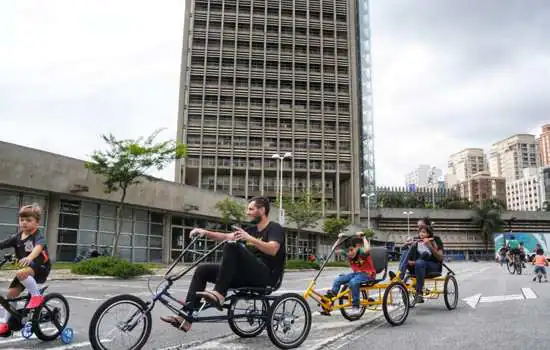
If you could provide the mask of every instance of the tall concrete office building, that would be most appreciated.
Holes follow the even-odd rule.
[[[516,134],[492,145],[489,157],[489,168],[492,176],[503,177],[508,181],[520,180],[523,176],[523,169],[528,168],[538,168],[540,161],[537,142],[534,135],[528,134]]]
[[[310,191],[325,203],[325,210],[351,216],[358,215],[365,168],[365,149],[363,141],[372,142],[372,137],[362,137],[363,131],[369,127],[360,113],[361,83],[358,40],[359,34],[357,4],[366,1],[346,0],[196,0],[186,2],[178,131],[178,140],[189,145],[188,158],[176,164],[176,181],[245,198],[263,194],[275,198],[278,192],[280,161],[271,156],[290,152],[293,156],[283,160],[283,196],[295,196],[302,191]],[[374,159],[367,158],[373,175]]]

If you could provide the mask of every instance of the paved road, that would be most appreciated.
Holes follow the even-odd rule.
[[[521,348],[538,349],[549,348],[548,343],[542,344],[539,339],[550,339],[547,323],[550,315],[550,307],[548,303],[550,284],[535,284],[530,281],[530,276],[511,276],[492,263],[457,263],[452,265],[459,277],[460,297],[464,298],[482,293],[478,300],[469,300],[475,309],[462,301],[456,311],[447,311],[442,301],[430,301],[412,310],[405,324],[397,328],[388,326],[380,312],[367,312],[360,321],[348,322],[335,312],[331,318],[317,314],[315,305],[311,304],[314,315],[312,328],[309,336],[302,348],[309,349],[359,349],[368,348],[370,344],[388,344],[392,342],[391,348],[408,350],[443,347],[447,350],[467,348],[472,345],[486,349],[516,349]],[[146,299],[150,295],[145,281],[88,280],[84,281],[56,281],[49,283],[50,291],[62,292],[69,300],[71,308],[70,325],[76,332],[73,344],[64,345],[58,341],[43,343],[35,339],[25,340],[18,333],[11,338],[0,340],[0,349],[90,349],[87,334],[88,326],[93,313],[105,299],[120,293],[130,293]],[[145,349],[170,349],[183,348],[206,349],[244,349],[273,348],[265,332],[253,339],[240,339],[233,335],[227,324],[195,324],[191,332],[183,333],[163,323],[158,318],[168,310],[159,305],[153,312],[153,333]],[[314,272],[290,272],[285,275],[285,281],[280,292],[291,291],[302,293]],[[513,294],[523,295],[521,288],[531,288],[537,298],[497,302],[488,302],[494,299],[486,297]],[[319,288],[328,287],[340,270],[332,269],[326,271],[319,280]],[[189,276],[178,282],[172,290],[183,297],[189,284]],[[512,317],[517,317],[517,322],[513,323]],[[402,333],[402,339],[395,336]]]

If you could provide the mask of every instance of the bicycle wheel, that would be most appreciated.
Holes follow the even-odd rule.
[[[272,304],[269,311],[267,330],[270,339],[274,345],[281,349],[291,349],[299,347],[307,338],[311,329],[312,317],[309,305],[301,295],[294,293],[287,293],[279,296]],[[292,329],[303,319],[303,325],[299,331]],[[286,340],[281,337],[296,335],[295,339]],[[294,313],[300,311],[305,315],[299,316]],[[293,303],[295,306],[286,306],[287,303]]]
[[[118,295],[107,300],[97,309],[92,318],[89,328],[89,338],[91,345],[94,350],[107,350],[110,348],[117,348],[129,350],[139,350],[144,346],[150,336],[152,325],[152,320],[151,313],[147,311],[148,305],[141,299],[132,295]],[[112,346],[115,341],[112,332],[119,330],[126,334],[137,328],[142,330],[140,331],[137,340],[129,345]],[[104,322],[106,315],[114,309],[126,305],[135,310],[125,313],[125,317],[117,322]],[[105,336],[100,335],[100,328],[104,326],[109,331]]]
[[[355,321],[360,319],[366,311],[367,307],[366,305],[361,305],[360,311],[358,314],[352,315],[354,314],[349,314],[345,307],[340,308],[340,311],[342,315],[346,320],[351,321]],[[348,293],[339,298],[339,305],[344,305],[349,301],[347,300],[351,300],[351,290],[349,290]],[[368,295],[366,291],[365,290],[361,290],[361,299],[364,300],[368,300]]]
[[[518,275],[521,275],[522,273],[522,263],[519,258],[520,257],[516,258],[515,263],[516,267],[515,265],[516,274]]]
[[[444,301],[446,306],[450,311],[456,308],[458,304],[458,296],[459,298],[458,289],[458,284],[456,278],[452,275],[446,275],[444,283]]]
[[[409,312],[409,294],[405,285],[400,282],[392,282],[386,289],[383,296],[383,305],[382,305],[384,317],[386,318],[387,322],[394,326],[398,326],[404,323],[408,316]],[[397,311],[401,311],[401,314],[396,315]]]
[[[238,336],[244,338],[252,338],[262,333],[266,326],[266,321],[269,304],[267,300],[263,299],[256,299],[235,298],[231,302],[228,312],[228,321],[230,329]],[[242,301],[249,304],[242,307],[237,307],[238,303]],[[250,326],[245,328],[242,326]]]
[[[33,332],[35,333],[37,338],[43,341],[53,341],[62,333],[68,323],[70,311],[68,302],[64,296],[58,293],[50,293],[45,296],[43,304],[34,311],[32,321]],[[47,327],[43,327],[46,323]]]
[[[512,262],[507,262],[507,268],[509,273],[513,275],[514,273],[515,275],[515,264],[512,260]]]

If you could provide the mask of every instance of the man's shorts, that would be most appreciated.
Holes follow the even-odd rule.
[[[47,279],[49,275],[51,269],[51,265],[35,265],[31,267],[33,269],[34,273],[34,277],[37,283],[40,284],[44,283]],[[25,289],[25,288],[21,282],[19,281],[17,277],[15,277],[9,286],[9,288],[18,288],[22,290]]]

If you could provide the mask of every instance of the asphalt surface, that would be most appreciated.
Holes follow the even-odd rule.
[[[446,309],[443,300],[430,300],[411,309],[408,318],[403,325],[395,327],[389,326],[380,311],[367,311],[360,320],[353,322],[347,321],[336,311],[329,317],[319,315],[317,306],[312,302],[313,322],[309,336],[301,348],[306,349],[367,349],[373,346],[382,346],[397,350],[405,350],[443,348],[447,350],[471,348],[492,349],[550,349],[550,330],[547,323],[550,318],[550,284],[532,283],[532,268],[528,266],[528,275],[512,276],[494,263],[475,263],[465,262],[451,264],[457,275],[460,299],[466,298],[472,306],[461,299],[456,310],[450,311]],[[115,295],[126,293],[133,294],[145,300],[150,297],[146,280],[86,280],[82,281],[53,281],[49,283],[49,292],[60,292],[66,296],[71,308],[69,325],[75,332],[73,343],[66,345],[57,340],[46,344],[34,338],[27,340],[17,333],[10,338],[0,338],[0,349],[91,349],[88,338],[88,327],[93,314],[102,302]],[[170,315],[169,311],[159,303],[153,311],[153,328],[151,336],[144,349],[275,349],[265,331],[253,339],[241,339],[234,335],[226,323],[195,323],[189,333],[183,333],[159,320],[160,315]],[[315,272],[287,272],[279,294],[287,292],[303,293]],[[318,282],[319,289],[329,287],[334,277],[346,269],[331,269],[324,272]],[[191,276],[186,276],[171,288],[174,295],[184,297]],[[513,295],[505,301],[499,301],[499,296]]]

